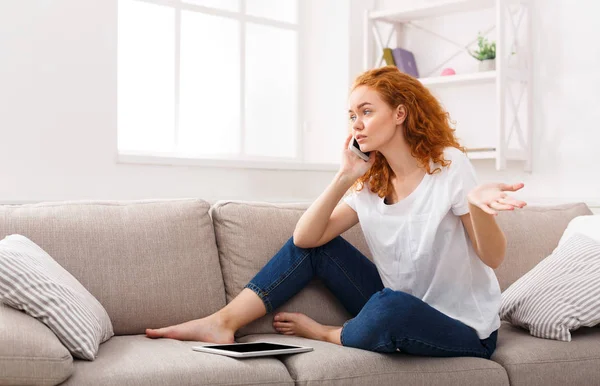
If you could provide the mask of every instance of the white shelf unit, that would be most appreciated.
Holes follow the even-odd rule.
[[[410,24],[419,20],[451,15],[456,13],[490,9],[495,9],[495,25],[491,26],[488,32],[496,28],[496,69],[491,71],[445,76],[424,77],[419,79],[428,88],[448,88],[479,84],[486,84],[494,88],[497,102],[495,130],[491,135],[489,147],[474,149],[467,149],[470,159],[494,159],[498,170],[506,169],[507,160],[524,161],[523,170],[530,172],[532,168],[532,132],[533,124],[532,81],[532,48],[531,30],[532,0],[452,0],[438,3],[430,3],[403,9],[370,11],[365,11],[364,36],[364,70],[383,65],[383,48],[389,47],[392,36],[396,33],[397,40],[396,45],[400,47],[398,35],[403,31],[403,24]],[[439,68],[458,55],[468,53],[467,49],[473,42],[466,45],[452,41],[432,31],[426,31],[437,38],[453,44],[458,47],[458,51],[438,67]],[[392,25],[384,44],[381,32],[383,23]],[[511,55],[518,49],[522,59],[515,63]],[[515,84],[520,92],[516,100],[510,87]],[[517,146],[509,147],[513,135],[516,136]],[[518,114],[523,107],[525,114]]]

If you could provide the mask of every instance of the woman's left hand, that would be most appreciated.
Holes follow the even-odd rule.
[[[517,183],[512,185],[501,183],[491,183],[479,185],[468,194],[467,198],[469,203],[476,206],[485,212],[492,215],[497,215],[497,211],[513,210],[516,208],[521,208],[525,206],[526,202],[509,197],[506,192],[509,191],[517,191],[524,187],[524,183]]]

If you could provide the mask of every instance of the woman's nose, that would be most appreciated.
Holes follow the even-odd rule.
[[[363,126],[362,122],[358,119],[352,124],[353,129],[358,130],[362,130],[364,126]]]

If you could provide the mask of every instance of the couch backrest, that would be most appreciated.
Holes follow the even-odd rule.
[[[587,215],[592,215],[590,208],[584,203],[572,203],[563,205],[543,206],[527,206],[521,209],[509,212],[503,212],[497,216],[497,221],[507,239],[507,249],[505,260],[495,271],[502,291],[503,291],[547,256],[555,249],[570,220],[578,216]]]
[[[105,307],[111,319],[116,334],[130,334],[143,333],[145,328],[161,327],[211,314],[225,305],[225,295],[212,223],[208,213],[211,204],[198,199],[54,202],[22,205],[0,205],[0,239],[14,232],[30,238],[80,281]]]
[[[295,225],[310,203],[281,204],[240,201],[218,201],[212,206],[201,199],[172,199],[166,200],[53,202],[21,205],[0,205],[0,239],[14,233],[25,235],[38,244],[82,283],[105,307],[111,318],[116,335],[143,333],[145,328],[166,326],[211,314],[230,302],[292,235]],[[583,202],[547,207],[528,207],[512,212],[504,212],[496,218],[509,241],[506,259],[496,272],[502,291],[553,251],[569,221],[576,216],[592,214]],[[316,278],[303,290],[280,309],[305,313],[325,324],[340,325],[351,316]],[[373,260],[359,224],[341,235],[369,258]],[[254,333],[275,333],[271,323],[272,316],[268,315],[237,331],[238,336]]]
[[[297,222],[310,203],[285,204],[239,201],[218,201],[211,209],[227,297],[229,303],[285,243],[292,235]],[[351,316],[319,280],[315,279],[305,288],[283,306],[280,310],[292,310],[305,313],[324,324],[340,325]],[[267,315],[238,330],[236,335],[241,336],[257,333],[276,333],[272,326],[272,315]],[[341,235],[369,258],[372,258],[365,241],[359,224]]]

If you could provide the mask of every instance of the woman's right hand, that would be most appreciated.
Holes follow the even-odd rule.
[[[371,168],[375,161],[375,151],[370,151],[369,161],[366,162],[348,148],[349,144],[353,137],[351,132],[349,133],[346,139],[342,153],[342,157],[340,169],[338,173],[345,176],[353,182],[366,173]]]

